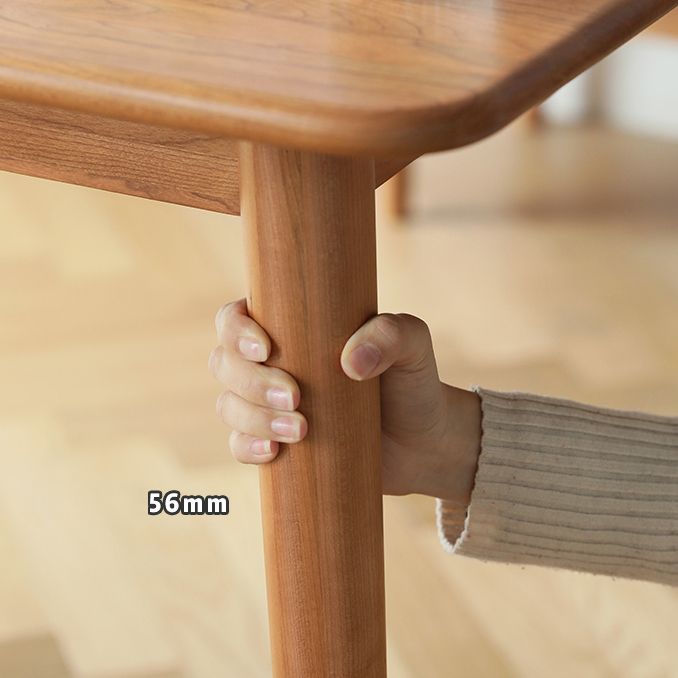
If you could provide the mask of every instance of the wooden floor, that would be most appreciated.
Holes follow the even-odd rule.
[[[226,450],[227,434],[213,413],[218,388],[206,370],[213,339],[212,318],[219,304],[246,294],[241,229],[237,219],[5,174],[0,186],[0,676],[10,678],[251,678],[268,676],[268,650],[256,470],[236,464]],[[609,405],[676,414],[678,403],[678,145],[634,139],[610,131],[547,129],[531,134],[521,124],[471,149],[424,159],[414,171],[414,215],[407,224],[391,224],[383,214],[379,224],[381,309],[421,314],[432,326],[442,378],[459,385],[532,390]],[[667,678],[678,675],[678,589],[561,572],[482,563],[444,555],[437,542],[430,498],[386,499],[386,536],[390,678],[584,678],[591,677]],[[229,517],[147,517],[146,494],[149,489],[230,495]]]

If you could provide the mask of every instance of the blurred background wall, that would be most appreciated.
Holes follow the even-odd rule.
[[[662,138],[678,139],[678,20],[675,10],[635,39],[630,41],[583,75],[571,82],[545,103],[542,109],[545,119],[554,122],[577,123],[596,119],[630,132]]]

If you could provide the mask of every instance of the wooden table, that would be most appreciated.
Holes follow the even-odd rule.
[[[378,383],[351,383],[339,369],[339,353],[347,337],[377,310],[373,189],[421,154],[465,145],[493,133],[675,6],[677,0],[415,0],[267,2],[263,0],[27,0],[0,4],[0,169],[234,214],[242,213],[248,225],[247,249],[251,274],[250,312],[272,335],[271,363],[291,371],[302,387],[301,409],[310,421],[309,436],[260,472],[273,666],[274,675],[288,678],[372,678],[386,675]]]

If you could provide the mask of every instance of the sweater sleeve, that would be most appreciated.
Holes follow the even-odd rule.
[[[470,505],[463,516],[458,507],[437,499],[437,521],[440,540],[447,551],[486,560],[549,566],[652,581],[678,586],[678,419],[596,407],[554,398],[518,393],[502,393],[476,387],[482,406],[482,436],[478,468]]]

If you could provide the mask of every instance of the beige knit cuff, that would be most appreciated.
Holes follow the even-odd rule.
[[[478,469],[470,506],[465,514],[445,501],[437,500],[437,524],[441,542],[446,551],[487,560],[551,566],[655,581],[678,585],[678,418],[673,418],[611,410],[554,398],[518,393],[503,393],[474,387],[482,403],[482,438]]]

